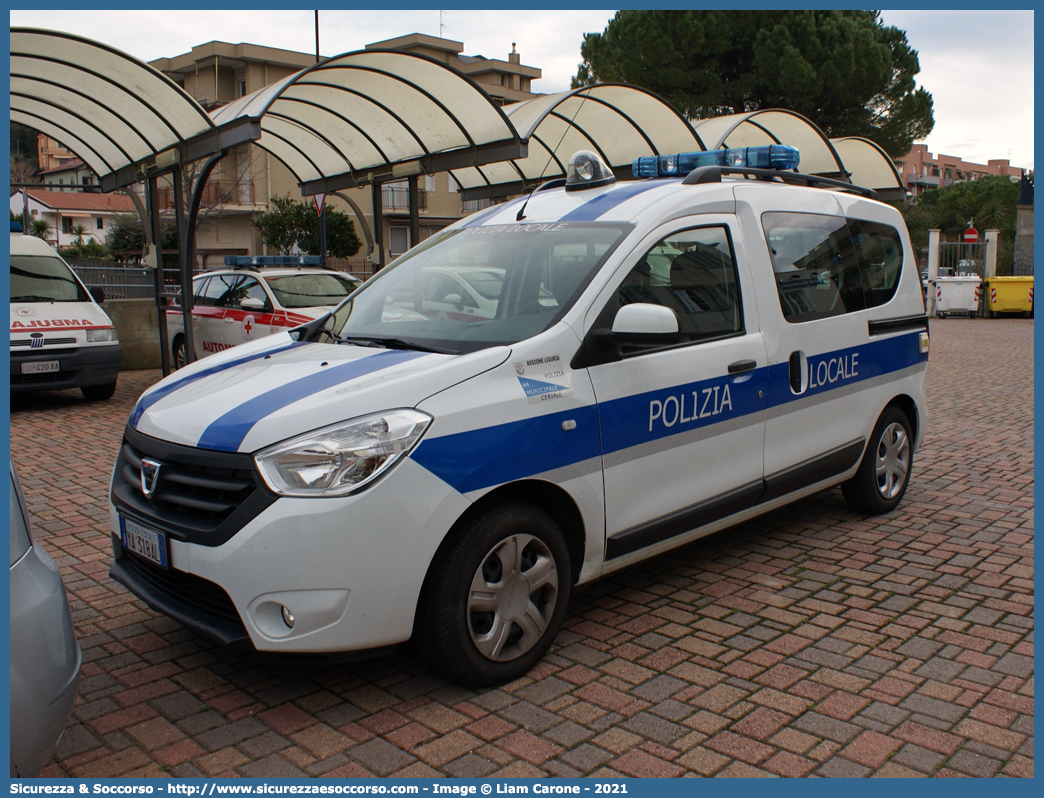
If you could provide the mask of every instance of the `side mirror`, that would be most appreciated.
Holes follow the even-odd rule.
[[[665,346],[679,341],[681,337],[677,317],[674,311],[670,308],[649,303],[634,303],[620,308],[616,314],[608,338],[613,345],[648,346]]]
[[[611,334],[616,335],[677,335],[679,331],[678,321],[675,313],[671,308],[649,303],[634,303],[620,308],[615,316],[611,330]]]
[[[90,294],[95,301],[99,304],[104,303],[106,298],[104,288],[100,286],[96,286],[89,289]]]
[[[261,299],[254,297],[247,297],[240,301],[240,309],[253,312],[259,312],[264,310],[265,304]]]

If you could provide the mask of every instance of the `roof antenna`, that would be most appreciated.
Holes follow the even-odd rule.
[[[524,211],[529,201],[535,194],[542,190],[553,188],[566,184],[566,178],[554,178],[539,185],[534,189],[526,199],[516,216],[516,222],[520,222],[525,218]]]
[[[580,96],[581,100],[569,123],[564,129],[559,141],[555,148],[549,152],[549,157],[544,167],[541,171],[541,178],[550,165],[551,161],[555,159],[555,153],[561,145],[590,93],[578,90],[574,96]],[[555,187],[566,184],[566,178],[564,177],[547,181],[537,186],[525,201],[516,216],[516,221],[519,222],[525,218],[524,213],[526,206],[533,195],[541,190]]]

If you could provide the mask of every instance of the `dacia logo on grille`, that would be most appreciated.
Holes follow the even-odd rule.
[[[157,486],[162,463],[148,458],[143,458],[141,468],[141,488],[143,495],[147,498],[151,499]]]

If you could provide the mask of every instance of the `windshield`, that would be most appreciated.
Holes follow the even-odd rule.
[[[496,345],[510,345],[546,330],[565,313],[632,226],[618,223],[556,223],[479,226],[448,231],[419,245],[369,281],[327,321],[322,340],[348,339],[389,340],[452,352],[474,351]]]
[[[280,304],[287,309],[337,305],[357,287],[358,283],[347,276],[331,272],[332,273],[304,273],[278,277],[267,277],[266,281]]]
[[[11,280],[10,285],[11,301],[29,302],[34,301],[89,302],[90,298],[63,260],[55,256],[39,256],[11,255]]]

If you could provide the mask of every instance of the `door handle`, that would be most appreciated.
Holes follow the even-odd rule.
[[[805,385],[804,364],[805,358],[803,352],[799,351],[791,352],[789,359],[789,382],[791,389],[794,394],[799,394],[803,392]]]
[[[756,360],[742,360],[733,363],[728,366],[728,374],[737,374],[750,371],[756,368]]]
[[[229,317],[225,317],[224,320],[225,323],[235,323],[236,319]]]

